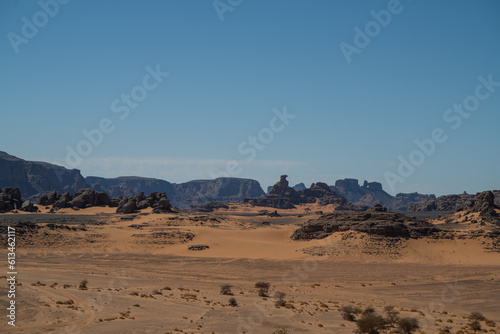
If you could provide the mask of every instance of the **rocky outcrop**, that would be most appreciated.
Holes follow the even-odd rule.
[[[79,209],[97,206],[117,206],[121,198],[110,198],[105,192],[97,192],[93,189],[85,189],[79,191],[72,196],[68,191],[62,195],[55,191],[41,195],[38,199],[38,204],[44,206],[53,205],[54,209],[70,208]]]
[[[28,200],[23,200],[20,190],[17,188],[9,188],[1,189],[0,187],[0,213],[8,212],[14,210],[18,210],[28,212],[38,212],[38,207]]]
[[[81,189],[88,187],[84,179],[79,170],[75,169],[70,170],[63,167],[43,162],[26,161],[0,151],[0,187],[13,187],[19,189],[23,197],[27,197],[48,191],[55,190],[61,192],[67,192],[65,191],[75,192]]]
[[[320,239],[325,238],[335,232],[352,231],[363,232],[369,234],[389,237],[416,238],[426,236],[439,231],[432,224],[409,217],[399,213],[395,213],[384,211],[381,206],[378,206],[365,212],[336,212],[310,220],[294,232],[291,238],[295,240],[303,240]]]
[[[98,191],[106,192],[109,196],[116,197],[120,196],[125,197],[133,196],[141,192],[148,194],[155,192],[162,192],[167,194],[167,196],[172,197],[175,192],[173,185],[169,182],[160,179],[131,176],[112,178],[106,178],[90,176],[85,178],[86,182],[90,185],[90,187]]]
[[[335,204],[343,204],[346,202],[344,198],[331,190],[329,186],[325,183],[320,182],[312,184],[310,188],[297,191],[289,186],[287,179],[288,175],[282,175],[277,183],[273,187],[265,198],[251,199],[246,199],[245,202],[257,206],[271,207],[281,209],[291,209],[300,204],[305,203],[314,203],[318,202],[320,205]]]
[[[127,197],[122,199],[119,204],[116,211],[118,213],[122,213],[127,214],[135,212],[136,210],[140,210],[145,209],[150,207],[153,208],[153,213],[164,213],[173,212],[172,206],[165,193],[154,192],[146,196],[141,192],[140,194],[133,196]]]
[[[478,193],[474,195],[465,193],[458,195],[446,195],[426,200],[424,203],[412,205],[408,207],[408,211],[454,211],[465,210],[472,206],[477,200],[481,193]],[[500,190],[495,190],[490,192],[494,195],[494,204],[500,207]]]
[[[79,170],[72,170],[59,166],[43,162],[26,161],[10,155],[4,152],[0,152],[0,187],[10,187],[19,189],[23,197],[36,200],[44,194],[48,197],[43,199],[49,205],[56,202],[55,197],[48,196],[54,191],[60,194],[69,193],[73,194],[83,189],[93,189],[97,192],[106,193],[111,197],[130,197],[142,192],[148,194],[156,192],[165,193],[176,207],[185,208],[190,206],[212,201],[225,202],[235,202],[242,201],[246,198],[257,198],[265,195],[257,181],[249,179],[231,178],[220,178],[212,180],[199,180],[178,184],[174,184],[164,180],[131,176],[114,178],[88,177],[84,179]]]
[[[202,203],[215,201],[220,202],[234,202],[243,201],[244,198],[253,198],[263,196],[264,192],[257,181],[249,179],[231,178],[220,178],[212,180],[197,180],[179,184],[174,184],[160,179],[136,177],[121,177],[110,179],[95,177],[87,177],[86,180],[94,189],[107,192],[111,196],[118,196],[129,197],[141,192],[147,194],[155,192],[160,192],[165,193],[175,207],[184,208]]]
[[[197,180],[179,184],[173,184],[175,192],[171,198],[172,202],[176,207],[185,208],[192,205],[196,205],[207,202],[241,202],[246,198],[257,198],[265,195],[258,181],[250,179],[232,178],[218,178],[211,180]]]
[[[393,196],[384,191],[381,183],[364,181],[361,187],[357,179],[351,179],[338,180],[335,182],[335,186],[331,186],[332,190],[345,197],[347,201],[355,205],[366,206],[372,207],[376,204],[380,204],[392,211],[406,211],[408,206],[423,202],[431,198],[435,198],[435,195],[424,195],[416,193],[410,194],[406,194],[400,193],[395,196]]]
[[[209,202],[205,203],[194,206],[189,207],[188,210],[190,212],[203,212],[205,213],[212,212],[218,209],[229,209],[229,206],[225,204],[217,202]]]

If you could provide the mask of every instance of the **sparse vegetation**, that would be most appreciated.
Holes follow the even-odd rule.
[[[384,309],[387,318],[386,318],[389,325],[394,326],[395,324],[399,319],[399,312],[395,310],[393,306],[386,306]]]
[[[386,320],[382,316],[378,315],[374,312],[369,312],[368,314],[364,315],[356,322],[358,329],[359,333],[374,334],[378,334],[386,329],[388,325]]]
[[[481,325],[479,321],[477,320],[473,320],[469,323],[469,327],[474,331],[481,331]]]
[[[358,307],[357,307],[349,305],[345,306],[342,306],[340,310],[342,312],[342,316],[344,320],[351,321],[355,321],[355,315],[361,313],[361,309]]]
[[[451,333],[451,331],[452,327],[448,326],[445,326],[439,329],[439,334],[446,334]]]
[[[260,281],[255,284],[255,287],[256,289],[257,287],[259,296],[263,297],[267,297],[268,295],[269,290],[270,286],[270,283],[261,281]]]
[[[282,307],[286,306],[286,301],[284,299],[286,295],[284,292],[277,291],[275,294],[275,298],[277,298],[277,300],[275,304],[275,306],[280,307],[280,306]]]
[[[271,334],[289,334],[289,331],[285,329],[281,328],[282,329],[278,329]]]
[[[79,285],[79,290],[87,290],[87,287],[88,281],[85,279],[81,281]]]
[[[225,295],[233,295],[232,291],[231,290],[232,286],[227,284],[220,286],[220,294]]]
[[[376,312],[374,308],[370,306],[366,307],[362,312],[362,315],[368,315]]]
[[[238,306],[238,304],[235,298],[233,297],[229,299],[229,305],[234,307]]]
[[[420,328],[418,321],[416,318],[412,318],[406,317],[408,318],[401,318],[397,323],[398,331],[403,334],[410,334],[414,332]]]

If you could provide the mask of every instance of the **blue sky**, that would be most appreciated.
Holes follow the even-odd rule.
[[[333,184],[336,179],[348,177],[381,182],[388,192],[457,193],[500,188],[499,156],[500,86],[480,87],[481,100],[474,97],[481,78],[495,82],[500,82],[500,1],[391,1],[221,0],[218,4],[230,9],[219,15],[212,1],[92,1],[72,0],[55,8],[55,0],[29,1],[4,0],[0,4],[1,112],[0,149],[25,159],[41,160],[78,168],[84,176],[95,175],[110,177],[136,175],[162,178],[175,183],[227,173],[231,176],[257,179],[264,188],[276,182],[281,174],[287,173],[292,184],[322,181]],[[428,139],[435,128],[441,128],[447,140],[436,144],[430,155],[415,153],[412,173],[399,173],[400,156],[408,161],[418,148],[414,141]],[[347,60],[340,46],[344,42],[355,47],[356,26],[365,34],[368,23],[370,42]],[[467,118],[461,116],[461,122],[443,119],[447,110],[465,101],[478,103]],[[142,98],[123,120],[116,107],[125,107],[121,94],[130,95],[133,91]],[[94,146],[82,132],[97,129],[104,118],[108,133],[96,137]],[[284,109],[295,118],[287,120],[288,124],[274,122],[278,131],[270,130],[270,122]],[[151,76],[146,82],[155,89],[145,90],[143,79],[158,67],[161,72],[170,73],[156,82]],[[391,14],[390,22],[384,26],[375,20],[372,12]],[[72,148],[77,153],[80,142],[82,160],[68,164],[68,153]],[[249,137],[257,137],[259,148],[251,156]],[[38,30],[35,34],[25,26],[27,22]]]

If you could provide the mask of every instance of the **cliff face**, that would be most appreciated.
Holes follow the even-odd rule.
[[[43,192],[55,190],[62,193],[67,192],[75,192],[88,186],[85,181],[79,170],[74,169],[70,170],[63,167],[43,162],[39,162],[27,161],[10,155],[4,152],[0,152],[0,187],[14,187],[19,189],[23,197],[28,197]]]
[[[241,202],[246,198],[257,198],[265,195],[258,181],[250,179],[230,178],[219,178],[212,180],[197,180],[179,184],[172,184],[175,191],[174,195],[168,197],[174,205],[181,208],[202,203],[215,201],[218,202],[231,202],[236,201]]]
[[[253,198],[262,196],[264,193],[261,188],[259,182],[250,179],[228,178],[220,178],[212,180],[197,180],[179,184],[174,184],[160,179],[136,177],[121,177],[109,179],[97,177],[87,177],[86,180],[96,191],[103,191],[107,193],[111,196],[122,196],[127,197],[135,195],[141,192],[148,194],[154,192],[165,193],[174,207],[182,208],[207,202],[215,201],[220,202],[241,201],[245,198]]]
[[[232,201],[242,201],[246,198],[257,198],[265,195],[258,181],[249,179],[231,178],[220,178],[212,180],[199,180],[178,184],[174,184],[161,179],[137,177],[133,176],[113,178],[91,177],[84,178],[77,169],[69,170],[64,167],[42,162],[27,161],[10,155],[4,152],[0,152],[0,187],[10,187],[19,189],[23,197],[28,197],[54,191],[62,194],[68,192],[74,194],[80,190],[90,188],[100,192],[105,192],[112,197],[127,197],[134,196],[142,192],[147,195],[153,193],[165,193],[175,207],[183,208],[211,201],[225,202]]]
[[[174,195],[175,191],[171,183],[161,179],[137,177],[133,176],[128,177],[108,178],[96,177],[90,176],[85,178],[86,182],[94,189],[97,191],[104,191],[110,196],[115,197],[119,196],[126,197],[134,196],[142,192],[149,194],[154,192],[165,193],[170,198]]]

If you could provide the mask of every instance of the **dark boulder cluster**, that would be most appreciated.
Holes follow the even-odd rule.
[[[377,235],[389,237],[416,238],[426,236],[439,231],[430,223],[406,216],[400,213],[387,212],[381,206],[378,206],[365,212],[335,212],[331,214],[324,215],[316,219],[310,220],[294,232],[291,239],[298,240],[323,239],[335,232],[352,231],[362,232],[373,235]]]
[[[229,209],[229,206],[223,203],[215,202],[208,202],[198,205],[192,206],[187,209],[187,211],[192,212],[203,212],[205,213],[212,212],[218,209]]]
[[[133,196],[123,198],[119,203],[116,212],[119,213],[124,213],[126,214],[136,212],[134,211],[145,209],[149,207],[153,208],[153,213],[164,213],[173,212],[173,209],[165,193],[153,192],[146,197],[142,191],[140,194]]]
[[[4,190],[0,189],[0,213],[8,212],[14,210],[19,210],[29,212],[37,212],[38,208],[29,201],[27,200],[23,201],[22,198],[21,193],[18,188],[5,188]]]
[[[86,189],[78,191],[73,196],[68,192],[61,195],[56,190],[49,193],[43,194],[38,198],[38,204],[41,205],[46,206],[53,205],[54,210],[65,208],[81,209],[96,206],[117,206],[121,198],[110,198],[105,192],[97,192],[92,189]]]
[[[314,203],[318,202],[320,205],[337,204],[343,204],[346,202],[345,198],[339,195],[334,191],[325,183],[320,182],[312,184],[310,188],[303,189],[298,191],[291,187],[289,187],[289,183],[286,178],[289,176],[285,175],[282,175],[279,182],[274,185],[267,196],[263,198],[251,199],[246,199],[245,202],[257,206],[271,207],[281,209],[291,209],[296,207],[294,206],[304,203]]]

